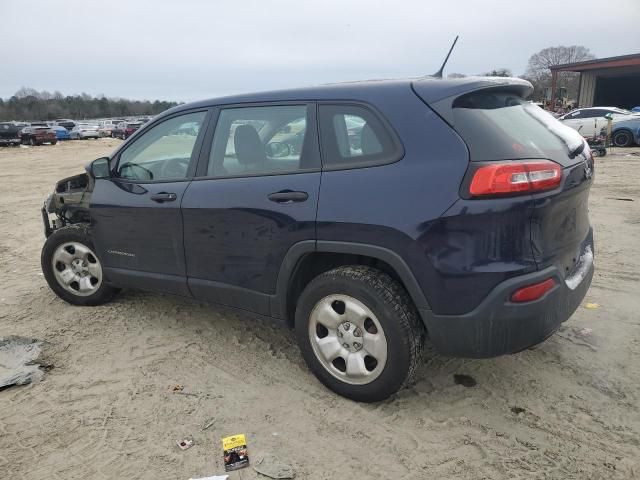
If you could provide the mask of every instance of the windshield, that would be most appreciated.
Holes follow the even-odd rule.
[[[535,158],[548,158],[562,162],[583,148],[584,140],[578,132],[556,120],[553,116],[536,105],[508,92],[490,92],[484,91],[465,95],[456,99],[453,105],[454,119],[454,127],[467,143],[472,161],[478,161]]]

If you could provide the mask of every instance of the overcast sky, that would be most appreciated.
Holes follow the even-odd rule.
[[[511,69],[516,76],[523,73],[530,55],[548,46],[580,44],[589,48],[598,58],[640,52],[640,0],[588,0],[570,1],[548,0],[447,0],[443,1],[411,0],[208,0],[36,0],[22,1],[0,0],[0,30],[3,40],[0,68],[0,97],[7,98],[22,86],[68,94],[85,93],[136,99],[160,99],[186,101],[235,93],[349,80],[417,76],[436,72],[456,34],[461,36],[444,73],[472,74],[502,67]]]

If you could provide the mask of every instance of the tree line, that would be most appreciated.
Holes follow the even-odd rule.
[[[59,92],[38,91],[32,88],[23,87],[8,99],[0,99],[0,121],[20,120],[25,121],[52,120],[61,118],[82,119],[155,115],[179,104],[175,102],[161,101],[141,101],[116,98],[108,98],[103,95],[94,97],[85,93],[78,95],[66,96]]]

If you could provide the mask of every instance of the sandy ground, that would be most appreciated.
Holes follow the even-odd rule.
[[[625,149],[597,161],[597,177],[591,199],[591,219],[596,231],[597,273],[584,303],[558,333],[538,348],[516,355],[483,361],[447,358],[428,351],[416,384],[387,402],[366,406],[340,398],[323,388],[307,370],[290,331],[198,303],[150,293],[126,291],[110,305],[94,308],[73,307],[54,297],[40,273],[39,260],[43,236],[39,208],[57,179],[79,172],[86,162],[110,152],[119,141],[106,139],[28,148],[0,148],[0,336],[22,335],[46,341],[45,362],[54,365],[40,383],[0,390],[0,471],[6,479],[184,479],[223,472],[219,438],[228,434],[247,433],[252,458],[272,452],[295,467],[299,478],[320,479],[484,479],[640,479],[640,156],[627,155],[640,149]],[[454,374],[471,375],[478,384],[469,388],[454,383]],[[191,434],[197,444],[183,452],[173,442]],[[231,479],[259,477],[251,468],[231,475]],[[187,395],[170,393],[173,384],[182,384]],[[599,308],[586,309],[587,302],[599,304]]]

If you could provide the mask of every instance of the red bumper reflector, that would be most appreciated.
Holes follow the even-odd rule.
[[[528,302],[536,300],[540,298],[555,286],[555,282],[553,278],[550,278],[542,282],[524,287],[517,290],[511,295],[511,301],[517,303]]]

